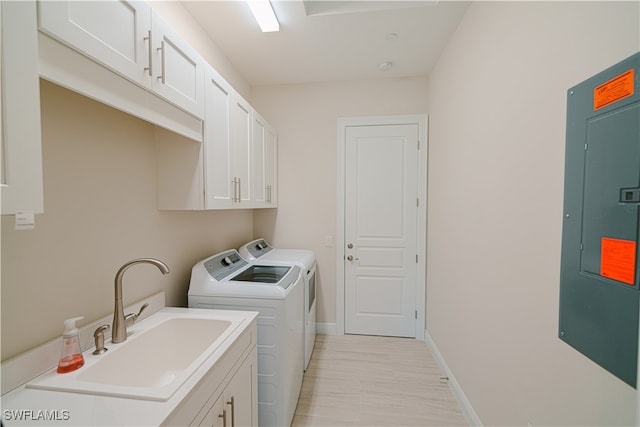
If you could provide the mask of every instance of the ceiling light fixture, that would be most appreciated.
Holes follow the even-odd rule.
[[[247,0],[247,3],[251,11],[263,32],[274,32],[279,31],[279,23],[269,0]]]

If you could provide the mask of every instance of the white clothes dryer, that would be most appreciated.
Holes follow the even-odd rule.
[[[294,265],[300,267],[304,273],[304,333],[305,337],[304,354],[304,369],[307,369],[314,347],[316,335],[316,265],[315,254],[312,250],[296,249],[280,249],[274,248],[267,243],[265,239],[258,239],[247,243],[239,248],[239,252],[242,257],[253,262],[257,260],[261,262],[279,263],[285,265]]]
[[[248,262],[232,249],[210,257],[197,263],[193,266],[188,296],[189,308],[201,308],[255,311],[259,312],[257,323],[258,383],[258,421],[260,426],[289,426],[292,422],[301,389],[303,374],[304,334],[304,316],[303,312],[304,280],[299,267],[265,262]]]

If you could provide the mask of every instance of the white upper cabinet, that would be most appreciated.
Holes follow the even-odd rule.
[[[40,104],[36,10],[34,2],[13,2],[1,1],[0,6],[0,34],[1,53],[0,57],[1,79],[0,91],[1,113],[0,139],[1,145],[0,157],[1,169],[1,200],[2,214],[14,214],[19,211],[44,212],[41,135]]]
[[[272,126],[267,126],[265,136],[265,155],[264,159],[265,169],[265,179],[267,195],[266,200],[266,207],[273,208],[277,207],[278,201],[278,138],[276,130]]]
[[[277,207],[277,133],[212,67],[207,66],[205,73],[205,114],[203,143],[176,142],[179,138],[167,131],[156,129],[156,147],[158,171],[159,207],[164,210],[241,209]]]
[[[277,203],[277,135],[275,131],[257,112],[253,111],[252,148],[251,146],[252,158],[251,167],[253,190],[253,207],[260,208],[276,207]]]
[[[38,69],[41,77],[155,124],[159,208],[165,210],[191,210],[277,207],[277,136],[275,130],[190,46],[171,29],[152,8],[153,3],[134,1],[64,1],[39,1],[39,33],[36,40],[38,48],[17,46],[15,51],[36,52],[36,80]],[[38,105],[30,107],[30,111],[39,112]],[[29,36],[36,37],[36,29],[32,28]],[[23,120],[31,121],[30,115],[25,113]],[[37,131],[34,125],[29,131]]]
[[[252,106],[238,94],[234,92],[234,96],[232,102],[230,124],[231,155],[232,173],[232,197],[234,204],[238,207],[243,207],[242,203],[247,207],[251,207],[252,195],[253,188],[251,182],[252,177],[251,162],[252,128]]]
[[[176,106],[200,119],[204,117],[204,97],[202,91],[204,61],[190,46],[176,35],[152,10],[149,5],[143,2],[111,1],[39,1],[39,27],[41,31],[58,40],[133,82],[159,95]]]
[[[152,26],[151,33],[152,43],[151,56],[153,60],[150,72],[154,77],[152,86],[155,91],[171,102],[200,118],[204,118],[204,61],[196,51],[179,37],[156,13],[152,11]]]
[[[205,185],[205,209],[226,209],[231,208],[234,202],[234,193],[237,189],[235,182],[235,176],[232,172],[230,128],[230,121],[234,92],[231,86],[216,72],[211,67],[207,67],[205,82],[205,110],[206,116],[204,126],[204,163]]]
[[[103,1],[39,1],[39,29],[52,36],[123,76],[145,87],[151,87],[152,77],[150,70],[152,58],[152,46],[149,38],[151,18],[151,9],[148,4],[139,2]]]

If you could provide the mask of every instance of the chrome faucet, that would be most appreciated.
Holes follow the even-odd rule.
[[[152,258],[140,258],[128,262],[121,266],[116,275],[115,280],[115,304],[112,328],[112,343],[119,343],[125,341],[127,338],[127,332],[126,328],[127,324],[127,319],[132,317],[134,322],[147,305],[142,307],[138,314],[130,315],[125,318],[122,297],[122,279],[125,271],[134,264],[146,263],[154,265],[164,274],[166,274],[170,271],[167,265],[162,261]]]

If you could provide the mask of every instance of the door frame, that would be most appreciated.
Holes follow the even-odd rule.
[[[426,270],[427,182],[428,136],[427,132],[428,120],[428,114],[419,114],[415,115],[379,116],[338,118],[337,123],[337,202],[336,275],[336,333],[342,336],[345,332],[345,270],[344,266],[345,254],[345,208],[346,128],[352,126],[369,126],[417,124],[420,144],[418,168],[418,193],[419,203],[417,215],[417,257],[418,255],[416,282],[416,339],[424,340],[426,327]]]

